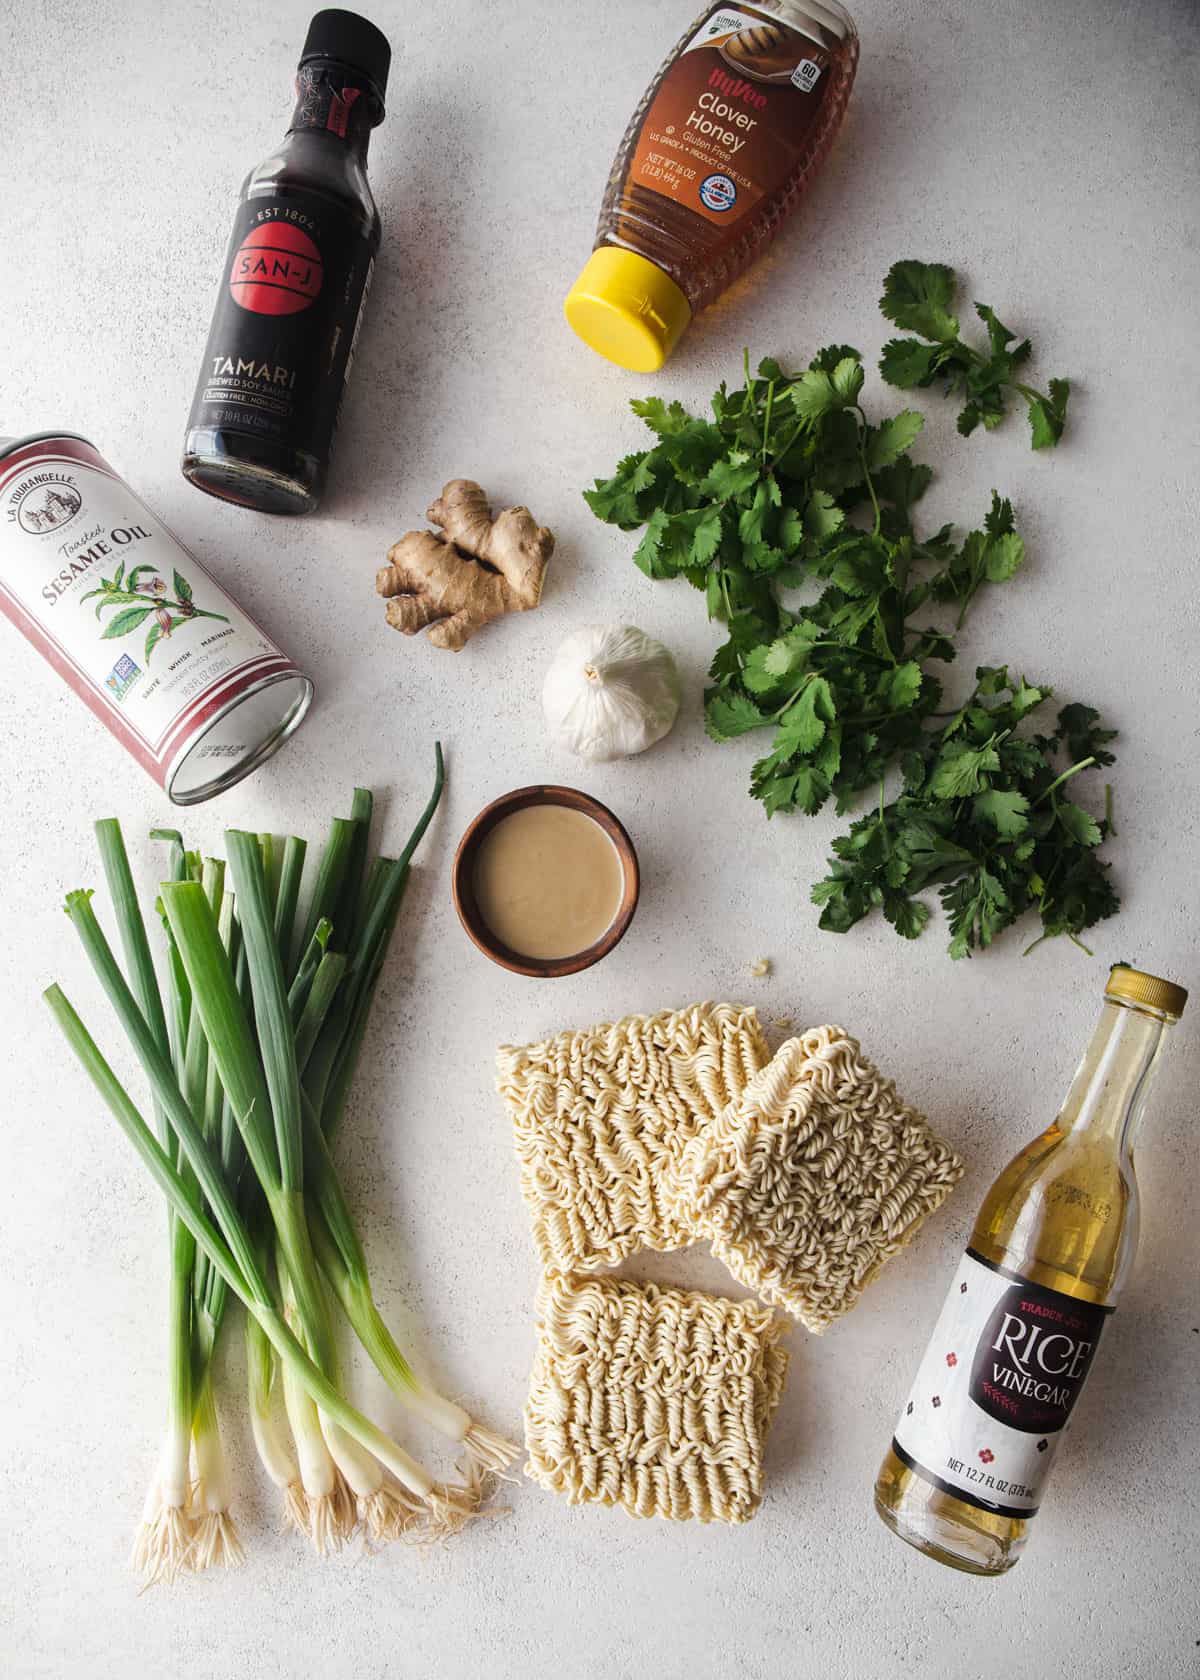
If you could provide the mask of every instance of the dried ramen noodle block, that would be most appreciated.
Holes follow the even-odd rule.
[[[963,1163],[863,1056],[859,1044],[839,1027],[823,1026],[788,1041],[719,1118],[687,1146],[671,1184],[677,1218],[711,1240],[713,1251],[743,1284],[800,1319],[811,1331],[822,1331],[853,1304],[884,1263],[911,1239],[925,1218],[937,1208],[962,1175]]]
[[[620,1505],[635,1516],[741,1523],[753,1516],[762,1499],[764,1441],[781,1393],[789,1355],[778,1343],[785,1323],[758,1303],[732,1301],[613,1278],[575,1279],[545,1276],[538,1295],[539,1343],[526,1409],[527,1475],[572,1502]]]
[[[688,1245],[694,1235],[674,1214],[664,1183],[669,1169],[678,1164],[683,1148],[735,1098],[770,1056],[753,1010],[703,1003],[686,1010],[639,1017],[560,1035],[530,1047],[502,1047],[498,1056],[498,1088],[512,1114],[522,1193],[529,1209],[536,1248],[545,1270],[590,1273],[608,1268],[643,1249],[667,1251]]]

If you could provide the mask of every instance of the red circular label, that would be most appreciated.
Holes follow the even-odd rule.
[[[323,273],[320,251],[310,236],[300,229],[285,222],[273,221],[254,228],[241,243],[234,257],[229,285],[231,296],[241,307],[258,314],[279,315],[296,313],[308,307],[320,295]]]

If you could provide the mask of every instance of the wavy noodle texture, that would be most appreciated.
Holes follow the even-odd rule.
[[[714,1123],[688,1143],[671,1183],[677,1220],[710,1239],[713,1251],[741,1282],[818,1333],[849,1309],[884,1263],[905,1245],[963,1175],[963,1162],[863,1055],[859,1044],[840,1027],[823,1025],[787,1042]]]
[[[620,1505],[634,1516],[741,1523],[753,1516],[762,1499],[764,1442],[782,1390],[789,1354],[778,1344],[785,1325],[767,1307],[616,1279],[576,1279],[546,1275],[538,1294],[539,1344],[525,1414],[528,1475],[573,1503]]]
[[[565,1032],[537,1045],[499,1049],[497,1086],[513,1117],[522,1193],[530,1211],[535,1246],[546,1271],[591,1273],[614,1265],[643,1249],[670,1251],[694,1241],[693,1232],[675,1215],[665,1182],[669,1168],[678,1165],[684,1146],[741,1094],[746,1084],[770,1056],[754,1010],[704,1003],[682,1011],[635,1017],[583,1031]]]

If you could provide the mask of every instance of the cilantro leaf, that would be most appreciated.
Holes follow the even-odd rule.
[[[832,373],[839,364],[847,360],[862,361],[861,352],[852,346],[843,344],[833,344],[822,348],[812,359],[809,365],[810,369]]]
[[[759,463],[754,460],[747,460],[741,451],[733,451],[726,458],[716,461],[710,468],[699,487],[701,495],[720,501],[726,501],[739,496],[757,483],[760,473]]]
[[[1065,799],[1058,799],[1055,803],[1055,817],[1079,845],[1091,848],[1100,844],[1102,837],[1100,826],[1088,812],[1079,806]]]
[[[1029,411],[1033,449],[1041,449],[1055,446],[1062,436],[1070,390],[1070,382],[1064,379],[1052,379],[1049,383],[1049,396],[1035,398],[1030,404]]]
[[[661,436],[676,434],[686,427],[691,418],[681,403],[674,401],[667,405],[657,396],[646,399],[632,399],[630,405],[632,411],[641,417],[649,427]]]
[[[976,819],[991,825],[1003,838],[1013,838],[1024,833],[1028,827],[1029,799],[1018,789],[1003,789],[993,788],[977,795],[973,802],[973,812]]]
[[[915,440],[924,427],[924,417],[912,410],[904,410],[871,431],[866,446],[867,465],[871,471],[894,464]]]
[[[795,699],[781,718],[775,741],[774,752],[808,754],[814,751],[825,735],[827,724],[834,720],[836,710],[829,682],[824,677],[808,677]]]
[[[1094,758],[1098,765],[1110,765],[1115,762],[1113,754],[1103,744],[1116,738],[1118,731],[1101,727],[1100,714],[1091,706],[1072,704],[1062,708],[1058,714],[1056,738],[1063,742],[1072,761],[1077,762],[1085,758]]]
[[[831,537],[843,528],[846,514],[836,504],[833,497],[827,491],[817,490],[808,499],[804,506],[803,522],[806,533],[818,541]]]
[[[795,413],[805,420],[812,422],[819,419],[828,412],[845,406],[845,400],[834,385],[831,374],[819,369],[809,369],[789,389],[790,400]]]
[[[743,676],[746,687],[752,692],[761,694],[779,689],[791,679],[795,678],[806,668],[817,627],[808,622],[803,622],[783,636],[768,644],[759,644],[753,648],[747,658]]]
[[[973,794],[981,789],[983,775],[1000,769],[999,756],[992,741],[978,747],[964,741],[952,741],[941,751],[930,784],[931,791],[936,799],[952,799]]]
[[[836,393],[848,404],[856,403],[864,382],[864,370],[860,359],[856,356],[846,356],[837,363],[831,372],[831,382]]]
[[[705,707],[706,731],[713,741],[723,742],[767,725],[771,720],[746,696],[719,690],[708,696]]]
[[[951,311],[956,285],[955,271],[943,264],[928,264],[914,260],[903,260],[893,265],[885,279],[883,295],[879,307],[884,315],[902,329],[929,339],[942,340],[957,337],[958,321]]]
[[[705,566],[714,556],[720,547],[724,529],[719,508],[710,507],[699,511],[692,528],[689,563],[694,566]]]
[[[989,582],[1002,582],[1011,578],[1024,560],[1025,550],[1022,538],[1017,533],[1007,533],[1000,537],[990,539],[985,548],[983,556],[984,573]]]
[[[922,901],[900,893],[885,894],[883,901],[883,913],[898,934],[907,939],[916,939],[927,925],[930,914],[928,906]]]
[[[817,767],[803,765],[793,770],[785,771],[774,770],[753,786],[754,793],[764,804],[768,817],[787,810],[799,810],[808,815],[815,815],[829,795],[829,781]]]
[[[941,361],[940,347],[914,338],[889,340],[884,346],[878,369],[888,384],[901,389],[914,389],[929,385],[936,375]]]

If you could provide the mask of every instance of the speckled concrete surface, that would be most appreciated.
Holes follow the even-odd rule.
[[[1143,1253],[1086,1394],[1025,1562],[1001,1583],[979,1583],[936,1568],[886,1535],[870,1509],[871,1480],[981,1193],[1012,1150],[1048,1118],[1090,1029],[1106,962],[1124,956],[1196,984],[1197,727],[1196,248],[1200,36],[1188,0],[972,4],[965,0],[856,0],[865,53],[848,132],[796,228],[753,279],[694,329],[658,390],[696,402],[740,366],[742,344],[798,362],[822,340],[850,340],[873,357],[887,333],[874,305],[888,263],[910,253],[951,260],[1007,320],[1036,329],[1039,373],[1078,379],[1070,441],[1051,458],[1031,455],[1021,423],[965,442],[933,399],[922,453],[938,467],[930,517],[977,517],[993,483],[1015,498],[1032,555],[1024,576],[977,613],[964,666],[998,656],[1110,711],[1122,727],[1115,861],[1126,906],[1087,959],[1064,942],[1022,961],[1018,937],[966,967],[949,964],[936,929],[912,947],[879,926],[823,937],[805,900],[835,820],[765,822],[743,792],[751,751],[706,742],[698,702],[713,635],[690,591],[650,584],[629,564],[630,541],[590,520],[577,491],[641,437],[624,401],[647,387],[588,356],[559,323],[560,298],[588,248],[597,200],[622,123],[688,8],[473,0],[372,8],[400,51],[371,167],[387,231],[326,511],[308,523],[271,522],[199,497],[178,475],[177,454],[239,179],[282,129],[308,10],[298,0],[0,3],[3,226],[0,254],[0,433],[62,426],[85,432],[315,676],[321,699],[298,741],[247,784],[186,822],[194,842],[213,847],[226,824],[317,833],[357,780],[384,790],[393,841],[425,792],[430,738],[447,739],[453,780],[409,906],[341,1149],[383,1295],[443,1384],[515,1432],[531,1357],[534,1271],[505,1124],[489,1082],[495,1042],[707,995],[755,1000],[766,1015],[845,1021],[970,1160],[966,1182],[916,1245],[824,1340],[797,1334],[760,1517],[741,1532],[645,1525],[514,1486],[510,1514],[444,1549],[320,1564],[283,1536],[248,1442],[238,1345],[221,1362],[227,1432],[250,1557],[242,1573],[136,1597],[126,1563],[163,1409],[164,1222],[154,1191],[65,1058],[36,997],[55,975],[102,1016],[57,903],[64,889],[96,878],[90,819],[120,813],[144,881],[154,868],[145,830],[169,814],[153,787],[6,624],[0,751],[6,961],[0,968],[6,1098],[0,1136],[0,1300],[3,1319],[0,1666],[13,1677],[286,1676],[618,1680],[772,1676],[1173,1680],[1198,1672],[1194,1507],[1198,1460],[1197,1023],[1184,1021],[1145,1133]],[[447,901],[451,843],[484,800],[543,776],[582,783],[624,815],[642,851],[644,903],[626,943],[594,973],[542,987],[504,976],[467,945]],[[379,555],[456,472],[533,506],[561,537],[543,608],[451,658],[388,632],[371,586]],[[644,760],[587,771],[547,750],[536,701],[541,670],[567,629],[609,616],[634,620],[679,650],[689,701],[675,736]],[[720,1268],[692,1254],[655,1260],[646,1276],[724,1286]],[[395,1418],[364,1370],[358,1391]]]

